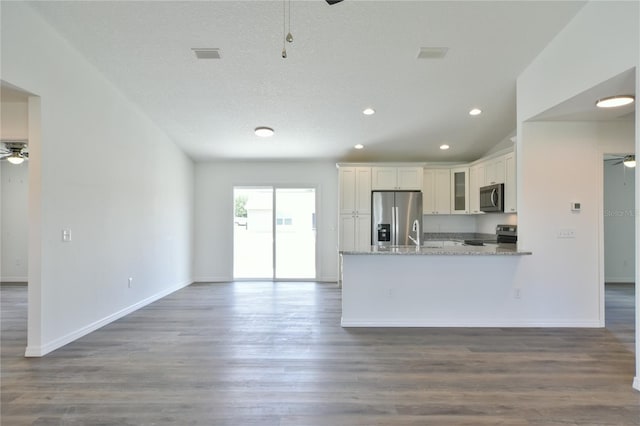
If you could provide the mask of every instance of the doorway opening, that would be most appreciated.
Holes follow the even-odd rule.
[[[254,187],[234,187],[234,216],[233,227],[234,241],[233,272],[234,280],[253,279],[304,280],[316,280],[316,189],[307,187],[299,188],[294,187],[256,186]]]
[[[635,209],[635,168],[625,166],[623,160],[630,154],[614,155],[606,154],[604,158],[603,175],[603,204],[604,208],[603,221],[604,248],[605,326],[631,351],[635,350],[635,290],[635,218],[637,213]]]

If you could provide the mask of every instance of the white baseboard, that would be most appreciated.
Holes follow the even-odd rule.
[[[640,378],[639,376],[635,376],[637,377],[634,377],[633,386],[633,388],[639,391],[640,391]]]
[[[1,277],[0,278],[0,282],[27,282],[29,277],[25,276],[3,276]]]
[[[25,353],[25,357],[41,357],[90,333],[145,306],[162,298],[191,284],[191,281],[185,281],[155,294],[132,305],[70,333],[64,336],[58,338],[41,346],[37,346],[31,345],[26,348]]]
[[[570,321],[566,322],[562,321],[555,322],[531,321],[510,321],[506,320],[457,322],[456,321],[402,320],[387,321],[373,320],[368,321],[362,320],[346,320],[342,317],[341,322],[341,326],[346,328],[351,327],[423,327],[444,328],[442,327],[463,328],[603,328],[599,321]]]
[[[201,276],[199,277],[194,277],[193,279],[194,283],[218,282],[228,282],[233,281],[233,279],[229,277],[225,277],[205,276]]]

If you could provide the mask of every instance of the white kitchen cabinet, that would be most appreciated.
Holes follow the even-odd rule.
[[[504,211],[506,213],[513,213],[517,212],[517,194],[516,171],[516,157],[514,152],[504,155],[505,170]]]
[[[488,160],[484,162],[485,166],[485,185],[481,186],[499,184],[505,182],[505,156],[500,156]]]
[[[447,167],[446,169],[424,169],[423,174],[423,214],[428,215],[451,214],[451,182],[450,171]]]
[[[451,186],[451,214],[469,214],[469,167],[462,167],[460,168],[453,168],[450,170]]]
[[[372,179],[371,190],[422,190],[422,185],[423,173],[421,167],[371,167]]]
[[[371,167],[340,167],[339,172],[340,211],[340,214],[371,214]]]
[[[370,246],[371,198],[371,167],[348,166],[339,168],[339,193],[340,214],[339,221],[339,241],[341,250],[356,250],[363,249]]]
[[[469,210],[471,214],[484,214],[480,209],[480,202],[479,191],[480,187],[484,186],[485,182],[485,163],[479,163],[469,168]]]
[[[371,219],[371,215],[340,215],[340,250],[350,251],[359,250],[363,250],[367,248],[371,245],[370,229]]]

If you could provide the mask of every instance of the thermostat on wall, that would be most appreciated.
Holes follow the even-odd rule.
[[[571,202],[571,210],[574,211],[581,211],[581,203],[579,202]]]

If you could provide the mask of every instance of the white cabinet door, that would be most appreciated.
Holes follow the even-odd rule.
[[[420,167],[398,167],[397,170],[397,189],[404,190],[422,190],[423,182],[423,169]]]
[[[423,174],[423,214],[427,215],[444,214],[450,214],[451,191],[450,186],[450,173],[449,169],[424,169]]]
[[[455,168],[451,169],[451,188],[452,192],[451,203],[451,214],[468,214],[469,212],[468,206],[469,198],[469,167],[464,167],[462,168]]]
[[[501,156],[490,160],[486,162],[486,168],[485,185],[490,185],[497,184],[505,182],[505,161],[504,156]]]
[[[356,186],[354,191],[356,199],[355,205],[355,209],[358,214],[371,214],[371,168],[365,167],[356,167]]]
[[[479,163],[469,168],[469,210],[471,214],[484,214],[480,209],[480,195],[479,197],[480,187],[485,186],[485,172],[486,168],[484,163]]]
[[[340,196],[339,200],[340,204],[340,214],[354,214],[356,210],[356,167],[341,167],[339,170],[339,190]]]
[[[451,214],[451,177],[449,169],[436,169],[435,178],[435,210],[436,214]]]
[[[356,232],[355,237],[357,250],[366,250],[371,244],[371,215],[359,215],[355,218],[356,224],[355,223]]]
[[[420,167],[372,167],[372,190],[421,190],[423,185],[423,169]]]
[[[339,173],[340,209],[340,214],[356,214],[360,212],[370,214],[371,192],[371,168],[367,167],[340,167]]]
[[[371,167],[372,177],[372,182],[371,186],[372,190],[393,190],[397,189],[397,167]]]
[[[515,153],[510,153],[505,155],[505,189],[504,194],[505,198],[504,203],[504,211],[507,213],[513,213],[517,212],[517,195],[516,172],[516,158]]]
[[[365,250],[370,246],[371,242],[370,232],[371,220],[371,215],[340,215],[340,250],[348,251]]]
[[[351,251],[355,250],[356,246],[356,242],[355,237],[356,233],[355,222],[355,217],[350,214],[348,215],[340,215],[340,250]]]

